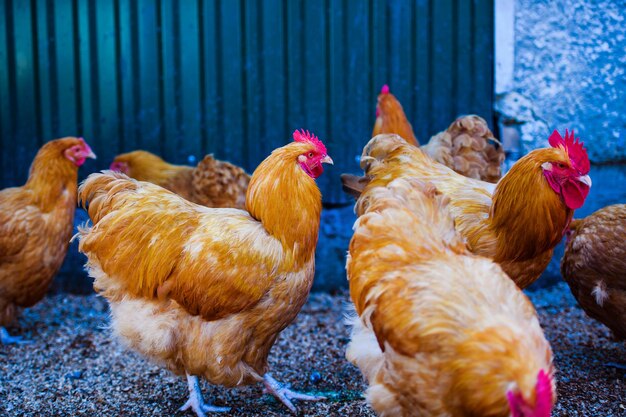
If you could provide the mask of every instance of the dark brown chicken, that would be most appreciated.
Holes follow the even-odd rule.
[[[618,338],[626,339],[626,204],[618,204],[602,208],[584,219],[572,221],[567,236],[568,241],[561,265],[561,272],[572,293],[587,314],[610,328]]]

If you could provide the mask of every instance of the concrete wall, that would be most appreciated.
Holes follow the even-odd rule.
[[[496,0],[496,20],[506,24],[496,25],[496,81],[498,97],[496,108],[504,116],[501,121],[505,127],[509,126],[508,139],[514,148],[516,141],[522,154],[536,147],[543,146],[548,134],[554,129],[574,128],[586,145],[592,162],[626,161],[626,0]],[[513,39],[513,51],[508,44]]]

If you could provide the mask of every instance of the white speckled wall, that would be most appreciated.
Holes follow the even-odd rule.
[[[503,116],[503,123],[516,129],[520,136],[519,151],[524,153],[545,143],[545,136],[553,129],[574,128],[586,144],[593,162],[626,161],[626,0],[501,0],[514,2],[515,30],[513,79],[509,93],[500,95],[496,108]]]

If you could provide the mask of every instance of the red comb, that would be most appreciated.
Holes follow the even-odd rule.
[[[507,397],[512,417],[523,417],[521,409],[524,402],[523,398],[520,393],[515,393],[512,391],[507,391]]]
[[[307,130],[300,129],[299,131],[297,130],[294,131],[293,136],[294,141],[299,142],[308,142],[314,144],[318,151],[323,154],[328,154],[325,146],[315,135],[311,133]]]
[[[83,144],[84,147],[87,151],[92,152],[91,148],[90,147],[83,138],[84,137],[78,137],[79,141]]]
[[[574,131],[569,132],[566,128],[564,139],[555,129],[548,140],[550,145],[555,148],[563,147],[567,153],[573,166],[584,175],[588,174],[590,167],[590,163],[588,157],[587,152],[579,138],[574,138]]]
[[[511,391],[507,392],[507,398],[510,406],[511,416],[516,417],[532,416],[533,417],[550,417],[552,406],[552,379],[543,369],[538,372],[535,388],[535,406],[531,407],[525,400],[520,392],[515,392]]]
[[[380,93],[383,94],[389,94],[390,90],[389,91],[389,86],[386,84],[382,86],[381,91]]]
[[[549,375],[542,369],[538,373],[536,386],[535,389],[536,394],[535,413],[535,417],[550,417],[552,406],[552,381]]]

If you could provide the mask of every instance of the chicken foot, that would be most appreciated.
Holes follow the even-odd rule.
[[[205,403],[199,386],[199,382],[197,376],[187,374],[187,378],[189,390],[189,398],[185,404],[178,411],[185,411],[191,408],[195,412],[198,417],[206,417],[206,412],[226,412],[230,410],[230,407],[221,407],[215,406]]]
[[[297,409],[290,400],[317,401],[326,399],[326,397],[320,396],[314,396],[303,394],[290,390],[288,384],[281,384],[271,376],[272,375],[268,373],[264,375],[264,382],[265,388],[264,393],[270,393],[278,399],[295,414],[297,413]]]
[[[0,344],[4,345],[17,344],[27,344],[32,343],[29,341],[25,340],[24,341],[22,337],[16,336],[11,336],[8,332],[4,327],[0,326]]]

